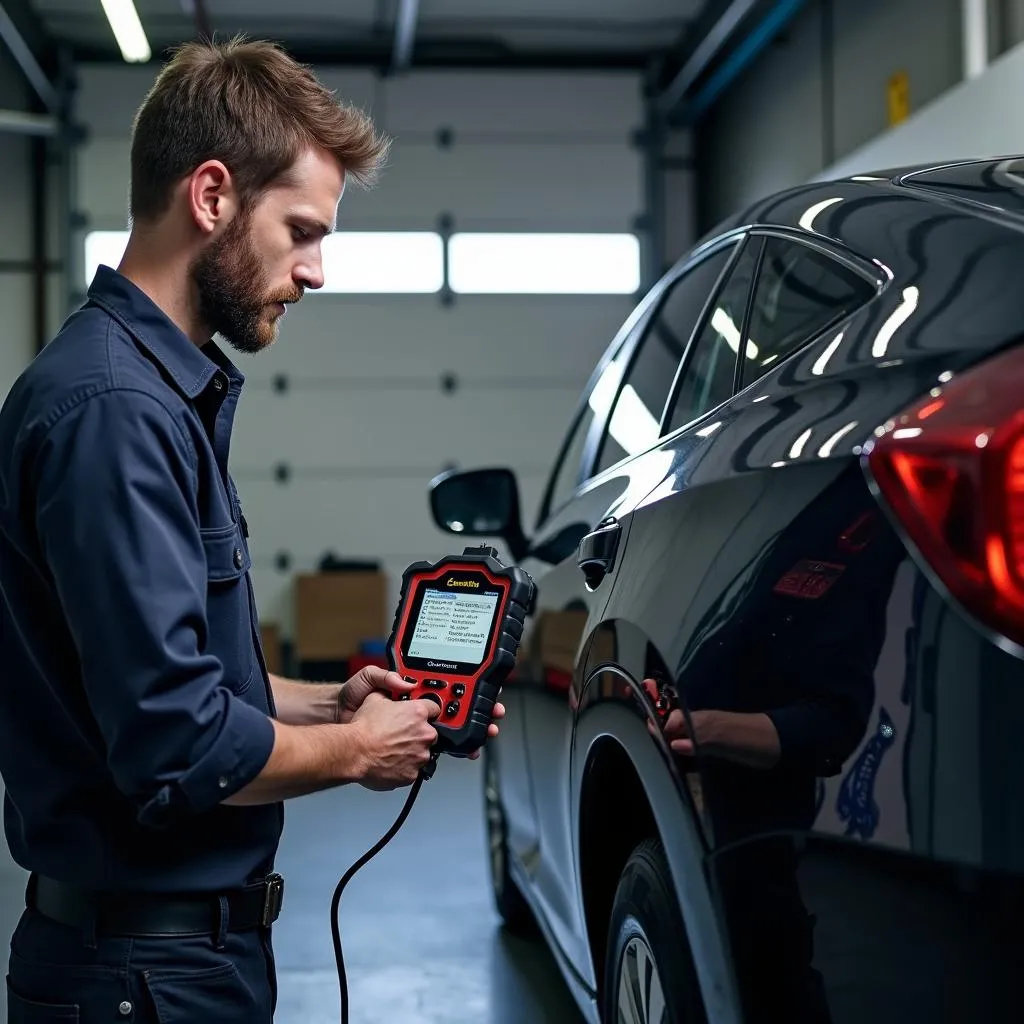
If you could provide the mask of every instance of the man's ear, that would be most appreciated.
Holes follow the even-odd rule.
[[[190,214],[197,227],[205,234],[212,233],[219,226],[230,220],[235,211],[237,204],[233,180],[230,172],[222,162],[217,160],[208,160],[196,167],[187,180],[187,197]]]

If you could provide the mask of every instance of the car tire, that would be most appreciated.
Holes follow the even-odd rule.
[[[684,928],[683,922],[663,849],[659,841],[649,838],[637,846],[629,858],[619,880],[612,908],[607,946],[603,991],[602,1024],[706,1024],[706,1015]]]
[[[536,924],[531,908],[510,873],[506,815],[501,804],[497,756],[485,746],[483,757],[484,765],[484,806],[488,848],[488,863],[494,905],[506,929],[512,934],[525,937],[535,935]]]

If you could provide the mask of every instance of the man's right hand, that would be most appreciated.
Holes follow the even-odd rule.
[[[358,729],[366,760],[366,769],[360,781],[366,788],[379,791],[390,790],[412,784],[423,766],[429,761],[430,751],[438,738],[436,729],[429,723],[440,714],[440,708],[434,700],[423,699],[396,701],[382,694],[370,693],[351,719],[349,727]]]

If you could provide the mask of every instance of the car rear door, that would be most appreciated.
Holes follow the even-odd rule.
[[[524,691],[527,757],[536,810],[539,845],[530,863],[534,890],[555,938],[576,964],[587,962],[585,929],[577,898],[568,780],[575,701],[580,682],[575,669],[584,660],[581,645],[601,620],[631,526],[631,516],[623,514],[660,480],[668,467],[663,459],[641,456],[657,445],[664,407],[691,334],[741,238],[735,235],[707,248],[661,282],[647,298],[622,347],[597,372],[587,398],[590,426],[578,484],[566,502],[545,516],[525,565],[538,581],[536,613],[525,651],[531,685]],[[724,374],[732,388],[733,362]],[[585,570],[580,570],[580,556],[587,557]]]
[[[779,979],[800,977],[801,990],[776,999],[802,1020],[801,1001],[821,998],[801,958],[811,949],[810,924],[800,900],[790,848],[776,845],[773,835],[809,827],[815,816],[816,774],[834,774],[864,734],[871,705],[871,675],[885,632],[885,610],[901,551],[873,516],[874,504],[843,440],[855,425],[855,391],[848,384],[818,382],[844,328],[883,286],[873,269],[793,234],[755,231],[695,338],[665,415],[666,439],[658,450],[672,465],[632,512],[631,539],[604,614],[614,625],[619,667],[629,679],[638,704],[653,719],[653,704],[644,701],[644,679],[653,679],[668,697],[668,740],[685,740],[693,729],[707,756],[698,760],[681,753],[675,764],[688,780],[709,846],[724,853],[712,858],[729,925],[737,976],[752,1008],[767,1012],[766,994]],[[760,726],[768,716],[778,717],[780,733],[789,728],[791,762],[780,776],[759,769],[773,757]],[[806,381],[806,397],[773,400],[774,373]],[[732,352],[737,374],[727,388],[708,373],[716,353]],[[810,736],[805,724],[828,705],[836,712]],[[740,743],[721,726],[740,722],[755,729]]]

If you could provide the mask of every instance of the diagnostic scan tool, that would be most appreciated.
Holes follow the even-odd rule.
[[[404,572],[401,593],[387,652],[393,669],[415,685],[414,690],[395,699],[432,699],[442,710],[432,724],[438,732],[437,751],[465,757],[484,744],[498,692],[515,663],[526,615],[534,595],[534,581],[521,567],[503,567],[494,548],[477,547],[434,563],[416,562]]]

